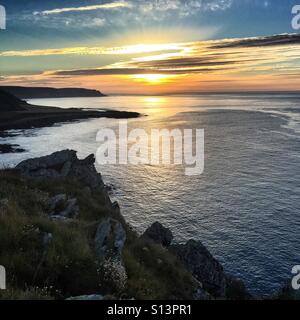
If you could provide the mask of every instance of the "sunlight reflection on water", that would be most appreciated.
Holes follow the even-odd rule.
[[[251,291],[258,293],[268,293],[282,285],[290,275],[291,266],[300,263],[299,248],[300,219],[299,152],[299,117],[300,97],[280,96],[276,98],[265,96],[258,97],[240,96],[180,96],[162,97],[116,96],[100,98],[44,99],[31,101],[37,104],[65,107],[107,108],[111,109],[137,111],[149,115],[138,120],[133,119],[128,122],[131,128],[143,128],[147,130],[154,128],[205,128],[205,170],[203,175],[196,177],[186,177],[182,166],[98,166],[99,171],[103,174],[105,181],[116,186],[114,196],[121,204],[123,214],[136,229],[141,232],[153,222],[158,220],[173,230],[176,241],[185,241],[191,238],[202,241],[224,265],[226,270],[245,280]],[[97,130],[104,127],[117,128],[118,121],[111,119],[94,119],[86,121],[58,125],[54,127],[22,131],[22,135],[4,139],[8,143],[16,143],[28,150],[25,154],[1,155],[1,162],[7,165],[13,165],[26,158],[48,154],[55,151],[67,148],[78,150],[80,158],[97,151],[97,144],[95,140]]]

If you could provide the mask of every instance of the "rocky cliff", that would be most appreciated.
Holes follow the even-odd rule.
[[[77,158],[75,151],[66,150],[47,156],[22,162],[14,170],[3,170],[0,175],[0,264],[5,266],[8,271],[8,290],[0,293],[0,299],[86,299],[90,300],[115,299],[245,299],[251,298],[242,282],[225,274],[222,266],[199,241],[190,240],[185,244],[175,244],[171,231],[158,222],[150,226],[141,237],[128,225],[121,214],[118,203],[111,201],[101,176],[95,169],[93,155],[81,160]]]

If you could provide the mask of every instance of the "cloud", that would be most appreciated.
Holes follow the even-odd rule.
[[[55,71],[53,75],[66,76],[112,75],[157,74],[184,74],[223,73],[258,74],[273,74],[294,68],[296,62],[300,64],[300,44],[298,35],[289,34],[266,37],[248,38],[242,39],[205,41],[166,45],[162,47],[153,46],[153,52],[161,50],[157,55],[143,56],[126,61],[122,61],[100,68]],[[115,49],[118,52],[134,52],[133,47],[129,49],[120,47]],[[114,50],[110,48],[101,51],[113,54]],[[163,49],[167,50],[172,48],[174,52],[163,52]],[[140,52],[151,52],[150,47],[145,47],[148,49]],[[144,47],[140,46],[138,51]],[[253,50],[254,45],[257,49]]]
[[[52,74],[58,76],[86,76],[109,75],[128,75],[151,74],[155,74],[160,73],[158,74],[175,75],[183,74],[202,73],[207,73],[215,70],[212,68],[205,67],[198,64],[198,68],[180,70],[176,69],[171,69],[167,70],[148,68],[150,69],[134,68],[113,68],[85,69],[60,71],[56,71],[52,73],[47,74]],[[214,65],[220,65],[233,64],[228,62],[219,62]],[[218,68],[218,70],[224,70],[227,68]]]
[[[62,86],[78,84],[81,86],[98,88],[108,92],[141,92],[146,93],[145,88],[153,93],[157,93],[159,89],[163,92],[179,92],[220,89],[225,90],[298,90],[300,59],[300,49],[299,34],[283,34],[266,37],[201,41],[174,43],[120,46],[121,47],[89,47],[65,48],[24,51],[12,51],[0,52],[0,62],[10,63],[9,57],[21,57],[19,62],[36,61],[35,56],[55,56],[48,61],[61,61],[56,66],[50,65],[48,70],[44,67],[38,70],[46,70],[41,73],[32,75],[19,73],[14,76],[10,74],[0,81],[6,84],[20,83],[28,85],[35,83]],[[82,59],[76,59],[81,55],[95,55],[89,59],[88,67],[82,63]],[[70,55],[72,62],[68,70],[62,63],[67,59],[63,55]],[[154,79],[163,79],[160,84],[153,82],[148,86],[152,74]],[[56,59],[56,55],[62,55],[61,59]],[[151,86],[157,88],[152,92]]]
[[[174,68],[179,69],[186,68],[190,68],[192,71],[194,67],[198,68],[199,66],[203,67],[204,66],[216,66],[220,65],[233,64],[237,62],[232,60],[227,61],[223,60],[219,61],[216,55],[211,57],[184,57],[173,59],[169,59],[154,61],[135,63],[135,65],[142,67],[148,67],[160,69],[165,69]]]
[[[204,11],[213,11],[226,10],[232,6],[233,0],[145,0],[136,0],[131,3],[137,3],[141,10],[145,12],[158,11],[163,12],[180,10],[183,15],[192,14],[201,10]]]
[[[226,40],[221,43],[211,46],[212,49],[231,48],[255,47],[263,47],[272,46],[300,44],[300,34],[281,34],[279,35],[270,36],[264,37],[257,37],[241,39]]]
[[[120,2],[114,2],[96,5],[85,6],[79,7],[74,7],[58,8],[39,12],[39,11],[34,12],[35,15],[41,14],[44,15],[58,14],[70,12],[81,12],[85,11],[104,10],[132,7],[131,6],[128,2],[122,2],[124,1]]]
[[[64,48],[50,49],[32,50],[10,51],[6,51],[0,52],[0,57],[25,57],[40,56],[63,55],[127,55],[158,52],[169,51],[175,51],[180,52],[183,48],[178,44],[165,44],[149,45],[139,44],[137,45],[133,45],[118,47],[82,47]]]
[[[43,76],[56,77],[67,77],[104,76],[115,75],[124,76],[144,74],[183,75],[195,75],[200,74],[225,75],[233,74],[242,76],[246,78],[255,75],[274,75],[278,74],[296,72],[296,66],[300,65],[300,49],[299,34],[288,34],[263,37],[201,41],[181,43],[142,45],[144,44],[115,47],[87,47],[52,49],[24,51],[12,51],[0,52],[0,57],[28,57],[54,55],[72,55],[75,62],[77,55],[92,55],[99,56],[100,61],[102,54],[114,58],[110,61],[118,61],[102,67],[95,66],[90,68],[79,67],[69,70],[46,71]]]
[[[171,52],[178,53],[186,51],[200,50],[205,48],[210,50],[209,54],[219,55],[223,55],[223,52],[212,51],[219,49],[233,49],[257,47],[283,46],[300,45],[300,34],[282,34],[273,36],[248,38],[240,39],[230,39],[211,41],[204,41],[185,43],[149,44],[141,44],[116,47],[84,47],[62,48],[52,49],[30,50],[8,51],[4,51],[0,52],[0,57],[24,57],[56,55],[129,55],[160,52]],[[100,25],[106,22],[99,19],[91,22]],[[231,51],[231,54],[239,54],[239,51]],[[173,64],[178,63],[178,60],[173,60]],[[188,59],[196,59],[191,57]]]
[[[201,13],[221,11],[224,11],[232,7],[233,0],[137,0],[133,1],[131,0],[133,11],[135,11],[137,15],[136,18],[141,17],[141,21],[145,21],[149,20],[156,21],[163,21],[169,19],[172,21],[179,19],[184,19]]]
[[[127,28],[140,27],[141,22],[144,26],[153,26],[153,23],[157,24],[158,22],[169,26],[175,22],[180,20],[184,21],[193,16],[199,19],[199,15],[209,12],[213,13],[217,11],[224,11],[228,9],[232,6],[233,0],[126,0],[120,1],[111,2],[86,6],[56,8],[33,12],[34,16],[32,14],[18,15],[17,19],[22,19],[24,24],[24,19],[30,24],[34,23],[49,27],[58,28],[64,27],[73,28],[98,28],[98,26],[85,22],[94,18],[98,18],[107,20],[105,26],[114,28],[118,27]],[[65,23],[68,18],[68,24]]]
[[[85,76],[106,75],[126,75],[145,74],[149,74],[153,73],[153,70],[148,69],[126,68],[99,68],[95,69],[84,69],[74,70],[58,71],[51,73],[51,72],[48,74],[52,74],[60,76]]]
[[[101,10],[99,9],[105,10],[123,8],[131,8],[131,9],[150,14],[150,13],[157,12],[180,11],[184,15],[192,14],[200,10],[205,11],[214,11],[225,10],[231,7],[233,0],[133,0],[126,1],[119,1],[95,5],[76,7],[70,7],[51,9],[42,11],[38,11],[34,12],[35,16],[39,14],[46,15],[58,14],[72,12],[79,12]]]

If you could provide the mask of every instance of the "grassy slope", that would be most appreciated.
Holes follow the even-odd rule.
[[[196,285],[190,274],[182,266],[178,260],[163,248],[149,241],[141,240],[126,224],[122,216],[106,208],[103,201],[103,195],[99,192],[88,193],[77,181],[39,181],[26,179],[11,171],[5,170],[0,172],[0,264],[6,266],[7,274],[8,290],[0,292],[0,299],[64,299],[71,296],[100,293],[139,299],[167,299],[171,298],[184,299],[191,299]],[[127,233],[127,240],[123,255],[124,262],[128,276],[128,285],[124,292],[113,292],[111,284],[103,279],[93,249],[93,239],[96,228],[100,221],[107,216],[112,216],[125,226]],[[79,218],[72,223],[53,222],[48,217],[48,198],[59,193],[65,193],[78,199],[80,210]],[[53,239],[46,250],[43,244],[43,236],[47,233],[52,233]]]

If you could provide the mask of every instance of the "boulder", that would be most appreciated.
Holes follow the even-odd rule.
[[[100,223],[97,229],[95,239],[95,248],[96,254],[99,259],[104,259],[110,257],[116,257],[121,260],[121,256],[123,248],[125,244],[126,238],[126,233],[121,223],[113,219],[109,218],[104,221]]]
[[[114,201],[110,206],[112,211],[116,214],[119,215],[121,215],[121,211],[119,203],[116,201]]]
[[[77,203],[77,199],[75,198],[68,199],[67,195],[63,194],[59,194],[49,199],[48,204],[49,202],[49,206],[50,216],[53,217],[59,217],[72,219],[77,217],[79,213],[79,207]]]
[[[182,245],[174,245],[170,247],[171,252],[172,252],[180,259],[187,269],[189,271],[190,271],[197,280],[202,283],[203,289],[215,297],[225,297],[226,281],[225,274],[222,266],[211,254],[200,241],[189,240],[186,244]]]
[[[161,224],[159,222],[155,222],[147,229],[141,237],[150,239],[157,243],[162,245],[166,247],[170,246],[171,243],[173,239],[173,235],[171,231],[167,228],[166,228]]]
[[[26,160],[17,165],[16,169],[21,171],[22,174],[33,177],[38,177],[40,176],[45,177],[60,176],[60,171],[66,162],[74,163],[78,160],[75,151],[71,150],[64,150],[62,151],[56,152],[48,156]]]
[[[110,193],[113,193],[116,189],[116,187],[112,184],[106,184],[105,186],[106,190]]]
[[[72,150],[65,150],[56,152],[48,156],[26,160],[17,165],[16,169],[20,171],[23,175],[30,177],[42,178],[46,177],[53,178],[58,178],[73,177],[92,189],[95,189],[100,187],[104,189],[104,184],[101,175],[96,170],[94,165],[95,161],[94,155],[89,155],[86,159],[80,160],[77,158],[76,151]]]
[[[68,218],[62,216],[56,215],[52,215],[54,216],[50,216],[50,219],[55,222],[64,223],[69,223],[74,222],[74,219]]]
[[[97,171],[94,164],[95,163],[95,159],[94,155],[91,155],[86,158],[82,160],[78,160],[73,163],[69,172],[67,176],[73,177],[80,181],[86,186],[90,187],[92,189],[101,188],[105,189],[101,174],[97,172]]]
[[[59,194],[55,196],[50,198],[48,201],[49,210],[52,212],[56,212],[60,209],[58,208],[63,208],[65,205],[66,200],[67,202],[67,195],[65,194]]]
[[[78,216],[79,212],[79,207],[77,204],[77,200],[76,198],[72,198],[72,199],[67,200],[65,209],[59,213],[60,216],[68,218],[75,218]]]
[[[226,275],[226,299],[233,300],[251,300],[252,296],[248,291],[243,281],[230,275]]]
[[[194,293],[193,298],[193,300],[199,300],[201,301],[206,300],[210,300],[213,298],[201,287],[203,286],[199,286]]]
[[[100,272],[102,276],[102,281],[112,292],[116,292],[121,293],[125,289],[127,281],[127,275],[126,270],[123,263],[122,255],[122,251],[124,247],[126,239],[126,233],[121,223],[113,219],[109,218],[104,221],[100,223],[97,229],[95,239],[95,251],[100,263]]]

